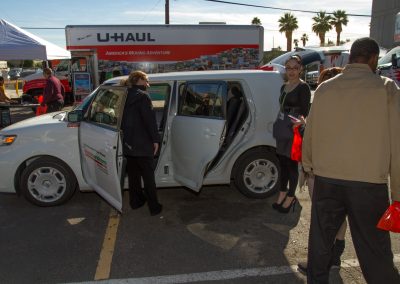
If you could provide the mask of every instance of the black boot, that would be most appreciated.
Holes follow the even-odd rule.
[[[345,240],[340,240],[336,239],[335,243],[332,249],[332,253],[331,266],[334,267],[340,267],[341,263],[341,255],[343,254],[345,247]]]

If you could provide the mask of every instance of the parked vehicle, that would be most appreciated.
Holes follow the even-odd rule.
[[[184,186],[198,192],[205,185],[233,183],[244,195],[254,198],[265,198],[271,195],[278,189],[280,172],[275,150],[275,141],[272,135],[272,126],[279,108],[278,101],[280,87],[284,83],[280,73],[255,70],[201,71],[157,74],[150,74],[150,93],[154,101],[160,135],[162,139],[160,151],[157,155],[156,182],[158,187]],[[14,124],[0,131],[0,192],[12,192],[24,195],[31,202],[40,206],[51,206],[65,203],[78,187],[82,191],[93,189],[118,210],[122,209],[121,188],[124,188],[125,162],[122,151],[120,126],[127,89],[118,83],[127,76],[108,80],[88,97],[81,106],[68,113],[60,112],[44,115]],[[210,113],[200,115],[197,110],[205,93],[210,97]],[[240,89],[242,96],[235,104],[231,103],[229,90],[232,86]],[[236,114],[230,117],[229,113]]]
[[[320,72],[326,68],[333,67],[343,67],[347,64],[349,57],[349,47],[345,46],[331,46],[329,47],[320,47],[298,48],[294,51],[288,52],[282,55],[277,57],[267,64],[261,67],[261,69],[266,70],[276,70],[284,73],[284,64],[287,59],[292,55],[297,54],[301,56],[304,69],[304,79],[312,88],[317,86],[318,79]]]
[[[158,73],[175,71],[196,70],[200,67],[213,70],[230,69],[254,69],[262,59],[263,53],[263,27],[255,25],[83,25],[70,25],[65,28],[67,49],[71,51],[72,58],[61,62],[55,69],[55,75],[60,79],[65,91],[67,104],[81,100],[84,96],[77,93],[74,89],[74,73],[89,72],[92,89],[96,88],[102,82],[115,76],[115,74],[126,75],[133,70],[143,70],[149,73]],[[38,94],[42,94],[45,80],[39,77],[30,77],[25,83],[23,90],[25,101],[36,102]]]
[[[11,80],[15,80],[20,78],[20,73],[22,72],[22,68],[12,68],[8,73],[10,81]]]
[[[400,46],[396,46],[398,47],[395,47],[391,50],[384,56],[378,61],[378,71],[380,75],[388,77],[392,79],[396,82],[399,87],[400,85]]]

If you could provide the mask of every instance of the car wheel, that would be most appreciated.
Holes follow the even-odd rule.
[[[21,191],[27,200],[36,205],[45,207],[59,205],[65,203],[73,194],[77,185],[76,179],[71,169],[63,162],[57,159],[49,157],[42,157],[35,160],[24,169],[21,176]]]
[[[270,152],[266,149],[255,149],[257,150],[252,150],[242,155],[237,161],[235,165],[234,178],[234,183],[235,185],[241,193],[248,197],[255,198],[259,198],[259,199],[268,197],[272,195],[278,190],[280,173],[278,159],[274,153]]]

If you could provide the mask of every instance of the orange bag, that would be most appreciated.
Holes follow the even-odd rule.
[[[46,113],[47,111],[47,106],[41,106],[41,105],[36,108],[36,116],[38,116]],[[41,104],[43,103],[43,95],[40,95],[38,98],[38,103]]]
[[[295,161],[301,162],[302,156],[302,137],[299,131],[300,125],[293,129],[294,135],[291,151],[291,159]]]
[[[39,106],[37,107],[36,108],[36,116],[38,116],[46,113],[47,111],[47,106]]]
[[[400,233],[400,202],[396,201],[394,201],[385,212],[379,221],[377,225],[377,228],[397,233]]]

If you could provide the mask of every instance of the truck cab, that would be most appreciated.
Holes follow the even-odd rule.
[[[53,70],[54,70],[54,74],[60,81],[64,89],[65,95],[64,101],[66,105],[72,105],[76,101],[75,97],[73,93],[73,84],[72,80],[74,72],[86,72],[90,69],[88,65],[88,59],[85,57],[73,57],[72,59],[60,60]],[[38,103],[38,97],[43,94],[44,86],[45,88],[46,81],[42,74],[43,73],[37,73],[28,76],[24,78],[22,102],[33,103]]]

